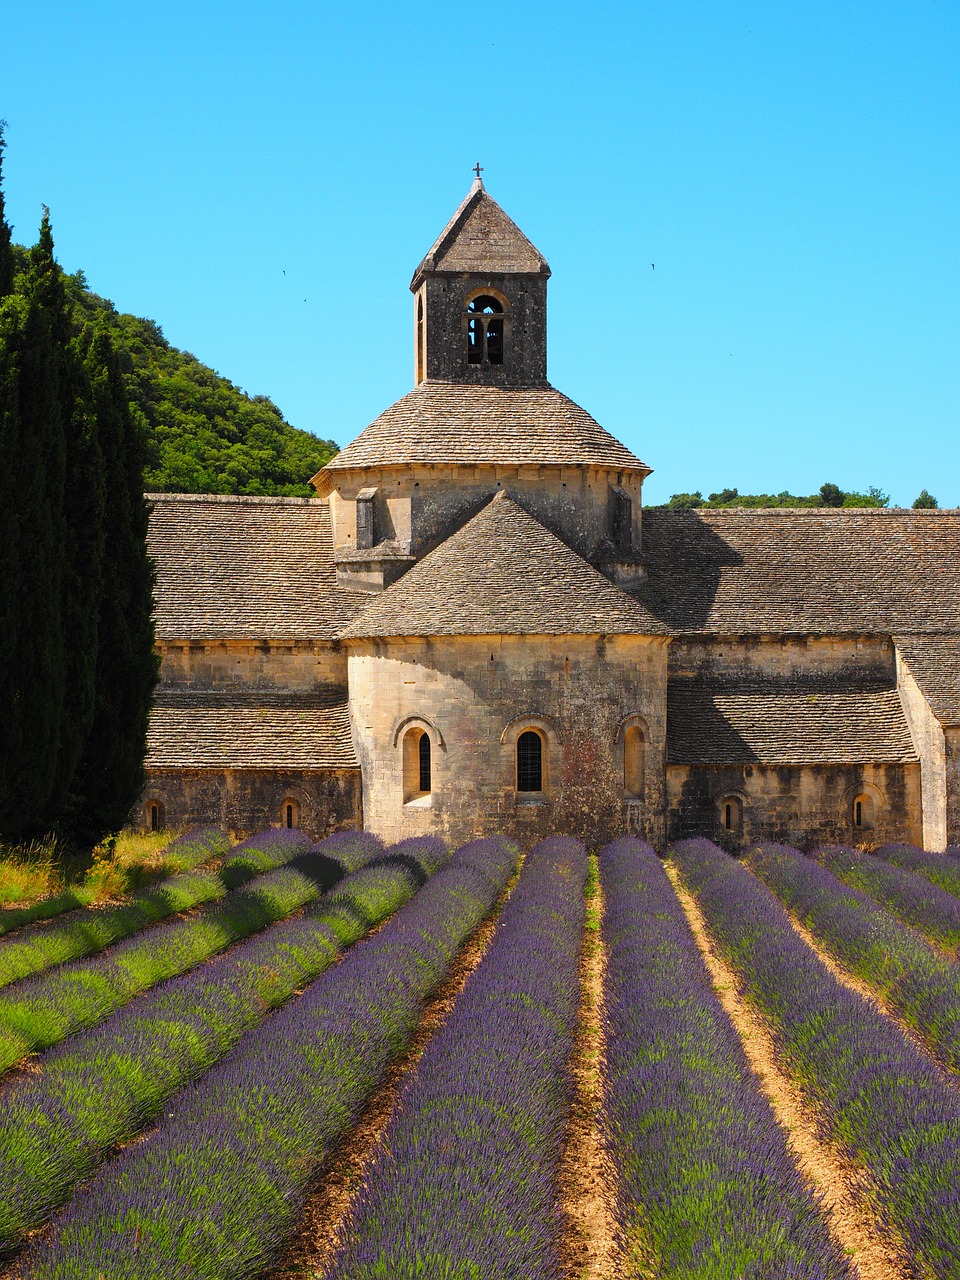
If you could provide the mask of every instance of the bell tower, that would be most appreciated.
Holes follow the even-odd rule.
[[[546,386],[546,291],[550,270],[546,260],[485,190],[478,164],[470,192],[414,274],[410,287],[414,295],[415,323],[415,384],[430,380],[471,385],[530,387]]]

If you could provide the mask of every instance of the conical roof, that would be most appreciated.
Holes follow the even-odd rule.
[[[423,274],[436,271],[491,274],[508,273],[533,273],[549,275],[550,269],[544,257],[486,191],[478,176],[467,196],[415,272],[410,287],[416,290]]]
[[[354,468],[385,467],[421,464],[520,466],[595,466],[647,472],[651,469],[572,400],[549,385],[530,388],[505,388],[480,384],[468,385],[427,379],[386,410],[325,466],[314,481],[332,472]]]
[[[668,634],[664,626],[632,597],[616,587],[502,491],[470,521],[405,574],[339,632],[340,638],[358,638],[455,635]]]

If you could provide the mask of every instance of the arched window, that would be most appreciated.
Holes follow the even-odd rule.
[[[644,792],[645,772],[645,741],[643,731],[638,725],[627,726],[623,736],[623,768],[624,774],[623,783],[625,795],[632,799],[642,798]]]
[[[873,798],[868,794],[864,793],[855,797],[853,804],[853,826],[855,830],[872,830],[874,826],[874,805]]]
[[[147,802],[147,825],[150,831],[154,832],[159,831],[164,827],[164,811],[162,803],[156,800],[151,800]]]
[[[300,807],[296,800],[288,797],[283,803],[281,811],[281,821],[283,826],[288,829],[294,829],[299,826],[300,816]]]
[[[407,803],[429,796],[432,790],[432,755],[430,735],[420,728],[414,727],[407,731],[403,739],[403,802]]]
[[[543,740],[540,734],[534,730],[526,730],[517,737],[516,752],[516,782],[517,792],[543,792]]]
[[[416,321],[416,359],[415,380],[418,385],[425,378],[425,347],[424,314],[423,294],[422,289],[417,298]]]
[[[487,295],[481,295],[468,302],[466,310],[467,318],[467,359],[469,364],[503,364],[504,334],[503,305],[497,298]]]
[[[742,800],[737,796],[729,796],[720,801],[720,820],[723,831],[734,834],[741,832],[743,827],[743,807]]]

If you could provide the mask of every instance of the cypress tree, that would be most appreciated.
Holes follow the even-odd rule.
[[[0,835],[8,839],[33,838],[55,829],[90,846],[123,824],[142,787],[147,722],[158,665],[153,652],[152,594],[153,569],[146,550],[148,512],[143,493],[144,436],[132,418],[119,359],[106,329],[90,326],[76,335],[63,275],[54,257],[49,211],[44,210],[38,243],[28,254],[26,271],[15,277],[15,261],[0,181]]]
[[[0,301],[13,292],[14,264],[12,249],[12,231],[6,219],[3,186],[3,154],[5,147],[4,131],[6,122],[0,120]]]
[[[3,456],[5,524],[16,526],[13,544],[4,554],[3,684],[0,708],[0,829],[7,837],[20,838],[42,834],[50,816],[58,770],[66,679],[66,659],[62,619],[63,555],[66,544],[64,505],[66,466],[66,428],[64,371],[65,309],[57,307],[57,272],[48,215],[45,211],[38,245],[31,251],[20,297],[5,298],[0,347],[3,389]]]
[[[143,427],[132,416],[119,356],[106,327],[99,324],[90,339],[86,356],[86,369],[102,455],[108,498],[102,520],[104,538],[102,587],[99,612],[95,710],[74,784],[77,801],[71,820],[74,837],[89,846],[123,826],[143,787],[147,723],[160,660],[154,655],[153,596],[154,570],[145,545],[149,512],[143,492],[145,441]]]
[[[22,351],[26,318],[24,300],[13,296],[13,264],[10,228],[6,220],[2,182],[3,126],[0,121],[0,819],[6,818],[4,798],[13,796],[12,768],[16,757],[17,735],[14,716],[17,691],[16,664],[19,633],[18,614],[21,568],[21,537],[17,499],[20,476],[20,429],[19,392]],[[0,820],[0,830],[7,829]]]

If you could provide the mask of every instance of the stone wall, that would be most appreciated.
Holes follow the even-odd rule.
[[[946,742],[943,728],[939,724],[903,656],[897,651],[897,671],[898,687],[904,712],[920,762],[922,785],[922,842],[925,849],[932,851],[942,851],[948,842],[947,827],[948,791]],[[954,782],[954,791],[959,780],[959,776]]]
[[[946,750],[946,844],[953,846],[960,846],[960,727],[945,727],[944,731]]]
[[[336,473],[336,488],[328,495],[334,534],[335,553],[351,552],[356,545],[356,495],[361,489],[376,488],[375,512],[376,540],[395,542],[418,557],[427,554],[476,514],[499,489],[506,489],[530,514],[588,560],[602,540],[612,538],[611,486],[619,486],[631,497],[633,546],[641,546],[641,502],[642,474],[595,467],[483,467],[414,465],[402,468],[368,468]]]
[[[504,385],[534,385],[546,381],[546,276],[524,273],[469,275],[465,273],[440,273],[427,277],[414,298],[415,340],[419,305],[423,304],[425,349],[422,370],[415,365],[415,378],[424,373],[429,378],[453,382]],[[466,300],[479,293],[494,294],[504,305],[504,326],[503,363],[498,365],[467,363]]]
[[[888,842],[922,843],[922,826],[919,763],[885,764],[780,766],[746,765],[727,766],[671,765],[667,768],[668,839],[707,835],[732,849],[751,842],[774,841],[805,849],[824,843],[878,844]],[[867,830],[854,828],[853,802],[861,794],[873,800],[873,827]],[[729,798],[739,798],[742,804],[742,832],[725,830],[723,804]]]
[[[579,835],[595,846],[622,832],[628,826],[656,844],[663,838],[666,641],[647,637],[571,637],[506,636],[347,642],[350,697],[356,749],[363,769],[365,825],[389,841],[433,831],[455,842],[495,833],[511,834],[527,846],[551,832]],[[427,731],[432,743],[432,789],[430,795],[403,802],[403,736],[412,729]],[[523,794],[516,789],[516,738],[527,726],[541,732],[546,744],[544,794]],[[643,797],[627,798],[624,791],[622,729],[636,716],[645,736]]]
[[[671,645],[669,667],[671,676],[697,676],[705,679],[735,677],[751,682],[764,679],[776,680],[781,687],[789,687],[791,679],[817,678],[824,687],[834,685],[839,689],[864,680],[893,683],[896,677],[894,646],[889,638],[877,636],[804,636],[776,635],[709,638],[676,638]]]
[[[286,641],[218,640],[201,642],[163,642],[158,646],[161,657],[161,682],[168,684],[180,684],[212,688],[273,685],[286,689],[308,689],[323,685],[343,687],[346,683],[346,658],[336,641]]]
[[[143,829],[150,827],[150,804],[159,804],[163,826],[180,828],[212,823],[239,840],[264,829],[286,824],[285,804],[295,805],[295,823],[317,839],[336,831],[363,827],[360,771],[356,769],[301,771],[238,769],[234,770],[157,770],[148,775],[147,787],[137,811],[132,815],[133,825]]]

